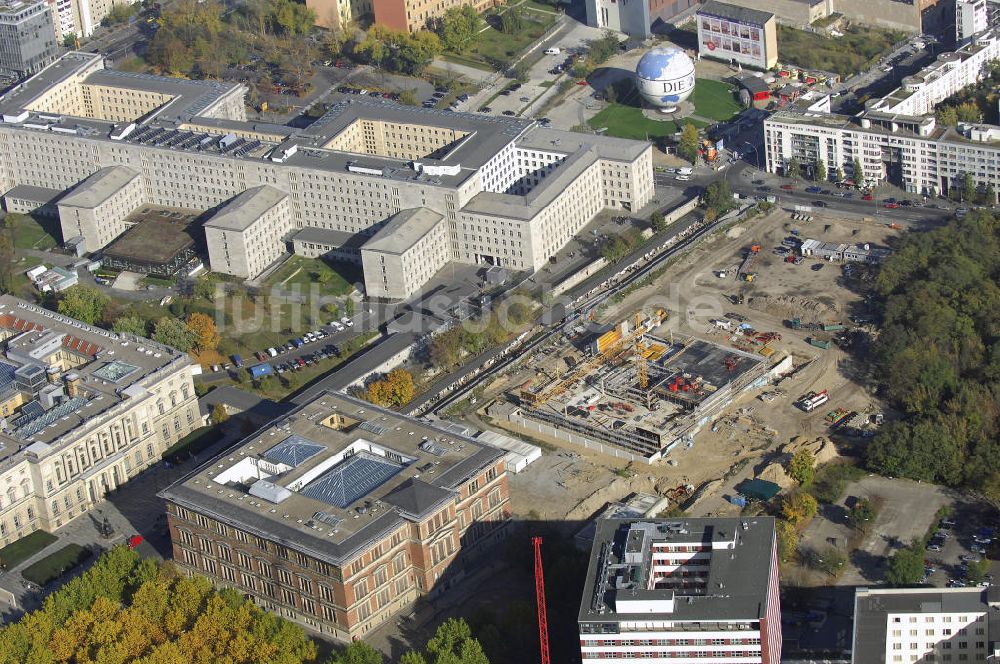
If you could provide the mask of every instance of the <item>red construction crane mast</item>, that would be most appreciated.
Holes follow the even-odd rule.
[[[549,646],[544,579],[541,550],[542,537],[532,537],[532,542],[534,549],[535,583],[540,644],[541,664],[550,664]]]

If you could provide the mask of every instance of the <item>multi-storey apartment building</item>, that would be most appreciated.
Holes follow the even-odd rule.
[[[440,215],[446,233],[428,227],[434,246],[427,251],[451,261],[501,266],[524,271],[537,271],[602,209],[639,210],[653,199],[652,151],[650,143],[545,129],[530,120],[412,108],[386,102],[355,99],[334,104],[326,114],[304,129],[245,121],[244,86],[205,81],[187,81],[104,70],[100,55],[71,52],[0,100],[0,189],[5,192],[22,185],[68,190],[103,168],[121,166],[140,174],[145,203],[200,212],[220,206],[250,189],[266,186],[287,196],[288,222],[292,232],[311,228],[342,234],[344,251],[360,259],[364,243],[402,210],[430,212],[411,215],[414,220]],[[247,243],[247,250],[268,256],[282,253],[291,238],[272,233],[266,242]],[[366,288],[380,292],[381,272],[366,275]],[[215,260],[211,268],[224,272],[233,268]],[[328,246],[323,251],[336,255],[338,247]],[[385,296],[407,297],[412,291]]]
[[[53,20],[53,10],[45,0],[37,0],[33,2],[23,2],[19,0],[8,0],[0,4],[0,73],[19,78],[34,74],[55,60],[58,50]]]
[[[192,383],[191,365],[187,355],[151,341],[104,331],[6,295],[0,297],[0,418],[0,546],[39,529],[53,531],[85,513],[105,495],[160,459],[161,453],[199,425],[197,400]]]
[[[1000,186],[1000,126],[963,123],[956,127],[939,127],[933,113],[936,105],[965,86],[979,81],[988,63],[1000,56],[1000,33],[992,29],[976,36],[973,41],[955,52],[941,54],[936,62],[915,75],[904,78],[900,87],[883,98],[869,101],[864,111],[854,117],[820,111],[815,103],[811,108],[790,108],[776,113],[764,121],[764,148],[769,172],[781,172],[793,158],[807,166],[822,160],[831,174],[839,167],[851,178],[868,182],[888,181],[910,192],[931,195],[944,194],[958,185],[969,173],[978,186]],[[852,172],[855,158],[861,164],[862,174]]]
[[[973,36],[988,29],[989,25],[989,13],[987,0],[956,0],[955,7],[956,11],[955,18],[956,43],[962,45],[971,40]]]
[[[1000,627],[1000,589],[971,587],[967,588],[912,588],[906,589],[856,588],[855,599],[852,664],[909,664],[915,662],[994,662],[1000,655],[997,632]]]
[[[583,664],[593,664],[611,659],[626,664],[655,661],[687,663],[700,662],[752,664],[778,664],[781,659],[781,626],[777,552],[773,517],[746,518],[699,518],[679,520],[606,519],[598,521],[579,614],[580,644]]]
[[[479,553],[494,552],[510,518],[504,451],[339,393],[322,392],[160,493],[166,501],[174,558],[186,570],[209,576],[218,584],[233,587],[253,597],[257,604],[314,629],[344,640],[353,639],[385,622],[420,596],[436,594],[473,565]]]

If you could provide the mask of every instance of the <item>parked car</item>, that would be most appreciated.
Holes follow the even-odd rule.
[[[780,188],[784,190],[789,191],[793,189],[793,185],[789,184],[782,184]]]
[[[805,188],[805,192],[815,194],[815,193],[819,193],[821,192],[821,188],[817,186],[809,186]]]
[[[871,194],[866,194],[862,195],[862,200],[868,201],[872,201],[873,199],[873,195]]]
[[[346,316],[342,316],[340,320],[341,323],[348,327],[352,327],[354,323],[353,322],[350,317]]]
[[[507,116],[514,116],[515,112],[511,110],[504,110],[503,112],[502,110],[502,115]]]
[[[895,209],[900,207],[898,203],[892,202],[888,202],[884,204],[884,207],[890,209]]]
[[[818,271],[822,270],[825,264],[823,263],[817,263],[813,265],[812,264],[811,269],[813,271]]]
[[[934,552],[939,552],[942,550],[941,546],[940,546],[936,544],[930,544],[926,547],[928,552],[929,551]]]

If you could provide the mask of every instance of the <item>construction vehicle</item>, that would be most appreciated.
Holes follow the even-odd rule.
[[[750,248],[739,268],[737,278],[751,283],[757,274],[752,271],[758,257],[761,248],[759,244],[753,244]]]
[[[812,346],[826,350],[831,347],[831,342],[828,340],[823,340],[812,337],[808,337],[807,342]]]
[[[802,325],[800,317],[796,317],[785,321],[785,325],[791,329],[796,330],[801,329]]]
[[[827,402],[829,398],[828,390],[824,390],[818,393],[812,391],[802,398],[800,402],[800,407],[806,412],[810,412]]]
[[[846,419],[851,414],[845,408],[838,408],[833,411],[827,413],[824,419],[831,426],[835,426]]]
[[[701,152],[707,162],[713,162],[718,158],[718,153],[714,142],[707,140],[703,140],[702,145]]]

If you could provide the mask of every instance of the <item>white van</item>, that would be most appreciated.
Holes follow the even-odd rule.
[[[544,52],[545,55],[558,55],[561,53],[561,49],[557,47],[549,47],[551,48],[547,48]]]

